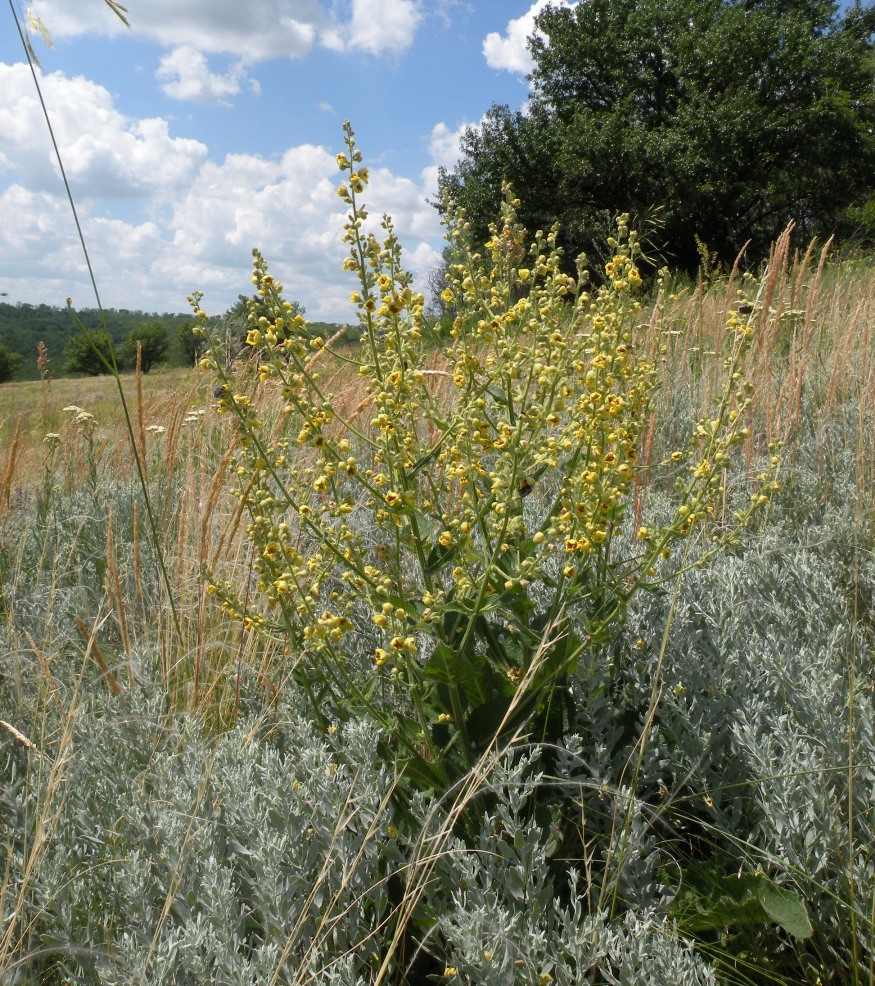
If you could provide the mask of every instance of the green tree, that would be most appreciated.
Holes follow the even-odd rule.
[[[548,7],[537,19],[538,33],[528,42],[534,61],[531,102],[525,113],[494,105],[480,126],[469,128],[462,142],[463,158],[452,172],[442,174],[442,186],[463,206],[478,238],[485,240],[489,218],[497,212],[503,180],[509,180],[525,201],[522,219],[532,231],[560,220],[565,247],[572,256],[603,238],[605,215],[629,211],[645,217],[658,208],[662,237],[675,248],[674,262],[692,269],[697,259],[696,235],[722,258],[731,259],[750,239],[753,252],[763,251],[792,219],[807,236],[841,230],[849,209],[867,202],[875,187],[875,139],[871,58],[873,31],[872,8],[854,7],[840,20],[835,3],[806,0],[589,0],[572,8]]]
[[[67,372],[95,376],[109,372],[104,362],[113,363],[113,349],[111,337],[106,331],[93,331],[86,334],[81,332],[74,335],[70,338],[64,350],[65,362],[64,367]]]
[[[140,349],[140,367],[143,373],[148,373],[153,364],[166,359],[169,347],[169,340],[166,326],[161,321],[153,321],[144,324],[126,333],[120,346],[120,359],[125,366],[136,367],[138,344]]]
[[[206,341],[197,334],[195,325],[189,321],[177,326],[176,336],[178,353],[184,366],[195,366],[202,350],[206,348]]]
[[[10,351],[0,342],[0,383],[6,382],[14,376],[22,361],[22,357],[18,354]]]

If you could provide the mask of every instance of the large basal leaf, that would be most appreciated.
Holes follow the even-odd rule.
[[[763,909],[770,918],[789,934],[798,939],[805,939],[813,935],[813,929],[803,900],[794,892],[786,888],[779,887],[767,878],[760,878],[756,893],[757,898]]]
[[[454,684],[464,689],[469,705],[480,705],[487,697],[483,689],[483,678],[484,662],[473,655],[473,648],[458,650],[440,641],[423,668],[424,675],[432,680],[446,684]]]
[[[676,899],[673,910],[683,928],[692,932],[723,930],[732,926],[741,927],[759,924],[774,923],[798,940],[810,937],[813,931],[803,900],[792,890],[778,886],[765,874],[720,875],[703,871],[695,875],[689,874],[691,881]]]

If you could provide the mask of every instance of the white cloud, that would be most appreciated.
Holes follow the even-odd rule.
[[[575,4],[563,0],[535,0],[530,9],[520,17],[510,20],[504,36],[496,32],[489,33],[483,43],[483,53],[488,65],[492,68],[523,74],[530,72],[534,66],[527,45],[527,39],[535,33],[534,20],[548,5],[570,7]]]
[[[465,0],[433,0],[433,7],[432,14],[442,22],[445,27],[449,28],[459,23],[465,23],[475,12],[474,4]]]
[[[429,138],[429,155],[433,163],[424,169],[422,173],[423,185],[430,197],[434,198],[438,191],[438,176],[440,168],[451,170],[461,156],[460,143],[462,137],[469,124],[464,122],[452,131],[445,123],[440,122],[434,126]]]
[[[348,43],[350,47],[377,54],[387,51],[398,53],[406,49],[412,44],[416,28],[421,18],[421,14],[418,4],[412,0],[353,0],[351,18],[347,30]]]
[[[188,0],[181,4],[176,0],[151,0],[132,9],[129,18],[136,35],[175,48],[185,39],[196,39],[197,50],[214,53],[229,53],[248,63],[279,57],[302,57],[316,45],[338,50],[357,49],[376,54],[400,52],[410,45],[421,16],[418,0],[352,0],[344,5],[330,4],[331,12],[318,0],[261,0],[257,3],[242,3],[238,0]],[[64,37],[92,33],[114,36],[127,30],[105,5],[93,0],[42,0],[38,8],[39,15],[56,37]],[[335,13],[334,7],[347,10],[345,18]]]
[[[289,148],[282,155],[230,154],[220,161],[210,159],[205,144],[172,135],[166,119],[137,119],[120,113],[106,89],[85,79],[53,74],[42,79],[105,305],[151,311],[185,310],[187,294],[203,289],[207,310],[219,314],[250,288],[251,248],[259,247],[291,297],[303,302],[312,318],[339,322],[355,317],[346,299],[354,286],[353,276],[339,268],[345,252],[341,239],[346,210],[335,192],[340,181],[333,150],[309,143]],[[81,252],[41,119],[24,65],[0,65],[0,91],[7,95],[0,107],[0,158],[7,170],[0,175],[0,289],[9,292],[9,300],[61,304],[68,295],[82,308],[93,304]],[[390,213],[405,251],[405,262],[422,284],[437,260],[441,237],[438,214],[426,200],[434,191],[423,183],[401,177],[385,167],[373,167],[365,196],[376,232],[381,214]],[[430,142],[435,160],[450,160],[453,136],[447,127],[437,127]]]
[[[74,193],[80,198],[142,198],[187,186],[207,155],[207,147],[194,139],[171,137],[165,119],[128,119],[115,109],[111,95],[105,88],[81,77],[71,78],[54,72],[40,80],[43,94]],[[24,64],[8,65],[0,63],[0,88],[5,98],[0,104],[0,153],[7,161],[7,171],[12,171],[32,190],[58,189],[58,168],[29,70]]]
[[[170,98],[214,105],[231,105],[229,97],[239,93],[243,84],[247,83],[255,92],[259,91],[258,82],[248,79],[243,64],[239,62],[231,66],[225,74],[218,74],[211,72],[205,55],[191,45],[185,44],[175,48],[161,58],[156,77],[164,82],[162,89]]]

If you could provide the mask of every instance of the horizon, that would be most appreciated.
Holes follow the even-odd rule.
[[[355,319],[348,297],[357,284],[341,267],[346,210],[334,192],[341,181],[334,157],[342,148],[342,122],[350,118],[372,179],[364,197],[376,227],[382,213],[390,214],[418,288],[427,294],[427,276],[438,265],[444,238],[434,201],[439,167],[453,168],[465,126],[478,124],[493,102],[521,109],[529,96],[526,39],[547,0],[343,0],[271,0],[256,13],[226,0],[189,0],[183,10],[166,0],[129,10],[130,32],[101,0],[44,0],[34,9],[54,38],[50,47],[34,27],[29,34],[43,68],[37,70],[105,308],[187,314],[187,296],[202,290],[204,309],[217,316],[250,290],[251,250],[259,249],[291,298],[304,306],[310,320],[340,323]],[[0,297],[14,303],[90,308],[97,305],[35,87],[18,38],[12,29],[0,36],[0,85],[7,97],[0,109]],[[580,0],[557,0],[568,8]]]
[[[106,307],[185,314],[190,292],[203,291],[206,310],[219,315],[250,289],[251,250],[259,248],[291,298],[302,303],[313,321],[344,322],[354,317],[348,298],[356,283],[340,269],[345,209],[334,193],[341,180],[334,157],[342,147],[342,122],[350,118],[373,179],[365,197],[373,217],[390,213],[420,290],[440,258],[443,236],[434,200],[439,166],[453,167],[463,127],[478,122],[493,101],[521,106],[527,97],[525,37],[545,0],[474,3],[451,0],[354,0],[330,12],[314,0],[274,0],[258,16],[231,3],[193,0],[182,13],[164,0],[129,12],[130,32],[100,0],[46,1],[35,9],[55,41],[50,48],[34,29],[30,37],[41,64],[40,81],[94,267],[101,301]],[[0,40],[0,85],[7,96],[0,113],[0,286],[7,302],[94,307],[96,303],[31,75],[17,37],[9,30]]]

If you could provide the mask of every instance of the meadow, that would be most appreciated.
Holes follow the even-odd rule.
[[[125,420],[113,378],[16,383],[0,387],[0,765],[0,980],[4,983],[332,984],[875,983],[875,723],[873,649],[875,478],[875,274],[870,258],[841,258],[785,234],[756,273],[721,271],[638,286],[635,239],[621,223],[607,272],[589,288],[560,269],[548,234],[529,247],[509,205],[484,258],[465,244],[462,221],[447,296],[460,313],[434,324],[406,279],[391,228],[382,241],[346,228],[363,336],[358,349],[300,335],[264,262],[255,257],[259,295],[246,352],[229,364],[217,352],[201,369],[121,377],[130,419]],[[349,135],[345,191],[355,218],[365,180]]]

